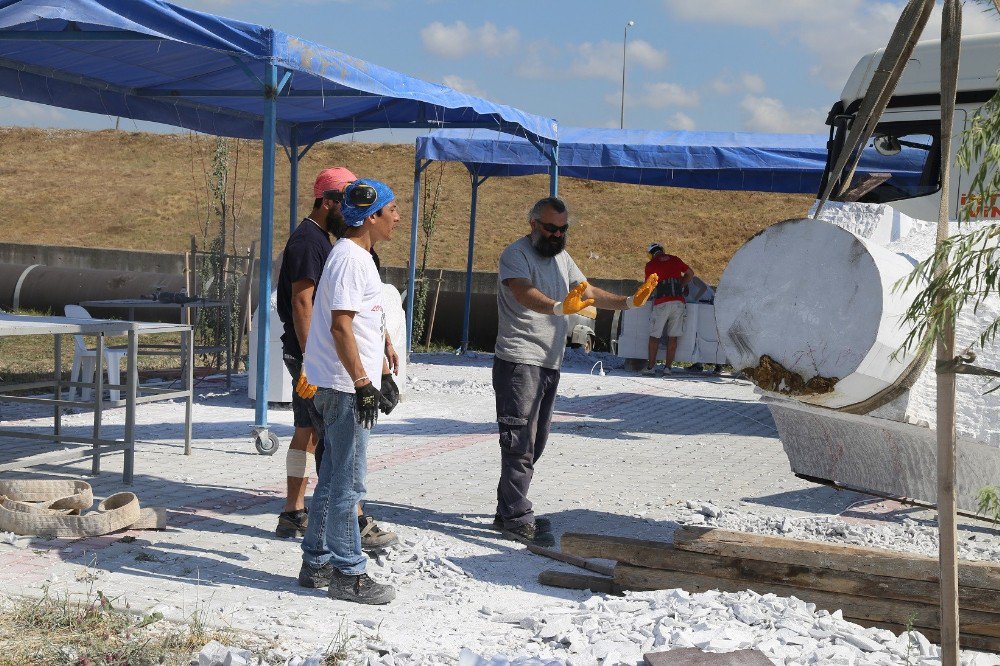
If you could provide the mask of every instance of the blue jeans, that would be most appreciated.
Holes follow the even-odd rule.
[[[314,398],[315,406],[323,418],[325,449],[309,511],[309,522],[302,544],[303,562],[317,568],[328,563],[344,574],[357,575],[364,573],[367,559],[362,550],[360,532],[356,507],[366,493],[365,479],[367,462],[367,447],[370,431],[357,423],[355,407],[355,394],[320,387]]]

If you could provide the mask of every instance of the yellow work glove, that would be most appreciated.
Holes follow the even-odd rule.
[[[659,281],[658,275],[654,273],[649,276],[643,284],[639,288],[633,296],[626,298],[626,309],[630,309],[643,306],[656,287]]]
[[[314,397],[317,391],[317,386],[309,383],[307,379],[304,369],[300,374],[295,387],[296,394],[303,399],[310,399]]]
[[[595,299],[583,299],[582,296],[588,285],[587,281],[580,283],[569,292],[563,301],[554,303],[553,314],[558,315],[567,315],[574,314],[594,304]]]

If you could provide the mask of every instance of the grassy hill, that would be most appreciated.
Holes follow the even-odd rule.
[[[44,130],[0,127],[0,224],[5,242],[184,252],[194,234],[202,245],[210,213],[208,181],[216,139],[186,134],[168,135],[115,131]],[[687,261],[703,278],[716,283],[730,257],[749,237],[776,221],[805,214],[812,196],[712,191],[614,184],[562,178],[559,192],[570,207],[573,224],[568,247],[585,273],[593,277],[640,278],[647,243],[657,241]],[[312,180],[322,167],[343,164],[359,175],[387,181],[397,192],[404,218],[392,241],[378,247],[385,264],[401,266],[407,263],[414,160],[414,146],[330,141],[314,147],[300,164],[299,217],[306,215],[312,203]],[[480,188],[475,265],[477,270],[495,270],[501,248],[527,231],[526,211],[534,201],[547,194],[547,177],[493,178]],[[462,165],[434,164],[425,171],[425,188],[440,182],[440,213],[427,260],[428,267],[465,269],[470,193],[469,175]],[[234,201],[235,244],[241,251],[258,236],[260,201],[260,143],[229,141],[231,194]],[[280,152],[276,179],[275,246],[280,250],[288,233],[288,161]]]

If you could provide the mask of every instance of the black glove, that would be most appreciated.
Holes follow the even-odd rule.
[[[370,429],[374,426],[377,420],[380,393],[370,382],[356,388],[356,414],[358,424],[365,428]]]
[[[399,390],[393,379],[392,374],[383,374],[381,380],[381,388],[379,409],[385,414],[389,414],[399,402]]]

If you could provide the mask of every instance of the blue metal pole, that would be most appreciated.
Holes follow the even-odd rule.
[[[266,63],[265,69],[262,183],[260,273],[259,279],[257,349],[257,363],[255,421],[255,430],[267,430],[269,349],[270,343],[269,337],[271,277],[273,250],[274,191],[276,130],[277,66],[273,63]]]
[[[420,183],[422,168],[420,156],[415,156],[415,162],[410,242],[409,267],[407,286],[406,313],[407,341],[406,351],[409,355],[412,348],[416,268],[416,254],[418,235],[418,223],[420,210]]]
[[[297,190],[299,158],[297,136],[297,130],[292,128],[290,134],[290,143],[288,152],[290,161],[290,180],[289,203],[289,233],[294,232],[297,224]]]
[[[558,196],[558,179],[559,175],[558,162],[558,144],[552,146],[552,154],[550,158],[551,165],[550,168],[550,196],[554,197]]]
[[[472,178],[472,186],[470,216],[470,225],[468,246],[465,298],[464,302],[463,323],[461,346],[461,351],[463,355],[469,348],[469,331],[471,311],[471,298],[473,263],[477,209],[478,189],[482,181],[474,174]]]

